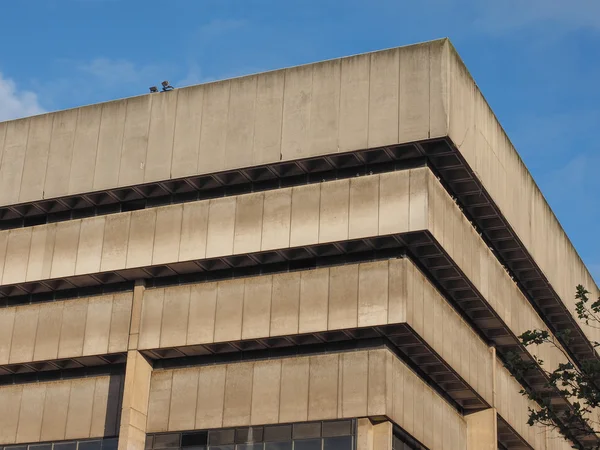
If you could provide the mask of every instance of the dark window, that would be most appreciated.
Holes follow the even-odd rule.
[[[206,446],[208,439],[208,432],[192,432],[190,433],[183,433],[181,440],[181,447],[193,447]]]
[[[292,450],[292,441],[284,441],[280,442],[266,442],[265,445],[265,450]]]
[[[281,426],[269,426],[264,428],[264,440],[268,442],[269,441],[286,441],[291,439],[292,435],[291,430],[292,432],[292,425],[283,425]]]
[[[99,441],[83,441],[79,442],[78,446],[78,450],[101,450],[102,445],[102,441],[98,440]]]
[[[102,450],[117,450],[118,446],[118,439],[114,438],[115,439],[105,439],[102,443]],[[54,449],[56,450],[56,443]]]
[[[323,450],[352,450],[352,436],[338,436],[336,437],[332,437],[324,438],[323,443]]]
[[[252,443],[259,442],[263,441],[263,427],[250,427],[246,428],[242,428],[236,429],[235,434],[235,443]]]
[[[322,439],[305,439],[301,440],[294,440],[294,450],[321,450],[322,446]]]
[[[77,450],[77,442],[67,442],[65,443],[55,443],[53,448],[55,449],[53,450]]]
[[[225,430],[217,430],[209,432],[209,445],[213,446],[214,445],[219,445],[234,444],[234,436],[235,430],[231,429]]]
[[[262,443],[241,444],[236,445],[236,450],[263,450],[264,444],[264,443],[260,442]]]
[[[174,434],[167,434],[155,435],[154,440],[154,449],[173,448],[178,448],[180,445],[180,436],[179,432]]]
[[[311,423],[299,423],[293,425],[293,439],[314,438],[321,437],[321,422],[313,422]]]

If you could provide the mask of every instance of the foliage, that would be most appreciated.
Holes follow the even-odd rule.
[[[600,360],[592,359],[584,361],[579,364],[573,364],[563,346],[568,346],[571,339],[569,329],[552,335],[547,330],[529,330],[518,337],[525,347],[546,344],[554,346],[564,354],[566,362],[561,364],[553,371],[544,370],[544,361],[538,358],[531,360],[524,360],[516,353],[506,354],[506,365],[517,377],[523,379],[533,371],[542,368],[547,380],[543,389],[523,389],[521,393],[539,404],[540,408],[536,410],[530,408],[528,422],[530,426],[538,424],[549,426],[557,429],[564,435],[571,438],[578,437],[597,437],[600,441],[600,424],[592,414],[593,410],[600,405]],[[594,328],[600,328],[600,298],[592,302],[589,297],[590,293],[580,284],[576,290],[576,314],[584,323]],[[551,391],[568,398],[572,406],[572,410],[557,409],[551,402]],[[600,445],[594,443],[592,447],[577,445],[573,448],[600,449]],[[591,341],[594,350],[600,346],[599,342]]]

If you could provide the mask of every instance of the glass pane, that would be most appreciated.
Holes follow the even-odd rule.
[[[39,445],[30,445],[29,448],[31,450],[52,450],[52,444],[43,444]]]
[[[103,441],[80,441],[78,444],[78,450],[101,450],[102,442]]]
[[[149,450],[153,448],[154,435],[147,435],[145,445],[145,450]]]
[[[102,443],[102,450],[117,450],[118,446],[118,440],[116,439],[104,439]],[[56,450],[56,446],[55,444],[55,448]]]
[[[4,446],[5,450],[27,450],[27,446],[26,445],[24,446],[15,446],[5,447]]]
[[[173,434],[154,435],[154,449],[173,448],[178,448],[180,444],[180,433],[171,433]]]
[[[323,422],[323,429],[322,433],[323,437],[342,436],[347,436],[352,435],[352,421],[348,420],[343,421]]]
[[[307,439],[305,440],[295,440],[294,443],[294,450],[321,450],[322,439]]]
[[[191,433],[182,433],[181,446],[184,447],[188,447],[207,446],[208,434],[207,432],[195,432]]]
[[[264,443],[253,443],[251,444],[240,444],[236,445],[236,450],[263,450]]]
[[[252,443],[259,442],[263,441],[263,427],[250,427],[246,428],[242,428],[236,429],[235,436],[235,443]]]
[[[344,436],[340,437],[336,437],[324,438],[323,441],[324,441],[323,450],[352,450],[352,436]]]
[[[293,425],[293,439],[310,438],[315,438],[321,436],[321,422],[313,422],[311,423],[299,423]]]
[[[209,444],[212,448],[213,445],[219,445],[230,444],[234,443],[234,435],[235,429],[227,429],[225,430],[217,430],[209,432]]]
[[[292,430],[292,425],[283,425],[281,426],[268,426],[264,428],[264,441],[284,441],[291,440]]]
[[[55,449],[53,450],[76,450],[77,448],[77,442],[67,442],[63,443],[55,443],[53,448]]]
[[[234,450],[235,446],[233,445],[222,445],[212,446],[212,444],[209,448],[209,450]]]
[[[282,442],[269,442],[265,443],[265,450],[292,450],[292,441],[286,441]]]

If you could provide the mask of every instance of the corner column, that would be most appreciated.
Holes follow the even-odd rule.
[[[119,438],[118,450],[144,450],[146,437],[146,428],[152,364],[137,350],[140,327],[142,302],[145,286],[142,282],[136,282],[134,289],[129,338],[128,351],[126,365]]]
[[[357,450],[392,450],[393,427],[391,421],[385,421],[375,424],[368,418],[361,418],[357,420]]]

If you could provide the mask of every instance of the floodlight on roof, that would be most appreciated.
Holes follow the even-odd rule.
[[[151,93],[155,93],[158,92],[158,88],[155,86],[151,86],[149,89]]]

